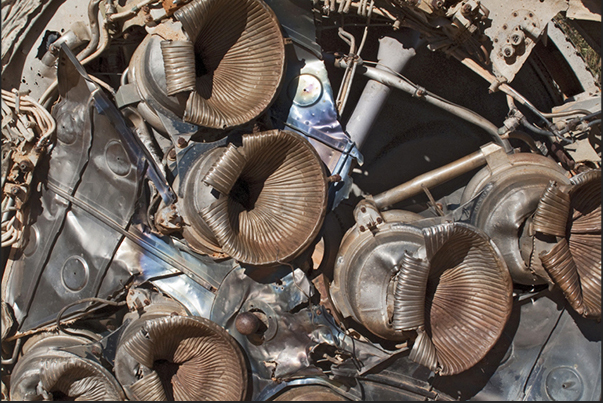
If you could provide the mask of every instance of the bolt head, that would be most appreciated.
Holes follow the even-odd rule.
[[[237,330],[240,334],[248,336],[256,333],[259,328],[260,324],[260,320],[257,316],[250,312],[243,312],[245,313],[240,313],[237,317],[235,321],[235,326]]]

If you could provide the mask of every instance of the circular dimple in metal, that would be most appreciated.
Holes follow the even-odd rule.
[[[130,171],[131,165],[128,157],[123,147],[120,142],[116,141],[112,141],[107,144],[105,151],[105,159],[108,167],[111,171],[117,175],[122,176],[126,176]]]
[[[79,105],[74,107],[73,103],[65,105],[59,110],[56,118],[58,127],[57,128],[56,135],[59,142],[65,145],[70,145],[74,143],[78,137],[82,136],[81,130],[85,119],[85,107]]]
[[[545,386],[547,395],[554,401],[576,401],[580,399],[583,393],[583,383],[579,374],[571,368],[567,367],[559,367],[550,371],[546,378],[546,382]]]
[[[62,143],[66,145],[69,145],[74,143],[76,139],[77,135],[76,131],[71,127],[70,127],[63,122],[59,125],[59,130],[57,130],[57,139]]]
[[[288,94],[296,105],[304,107],[310,106],[316,103],[321,97],[323,90],[322,84],[318,78],[309,74],[303,74],[291,80],[288,90]]]
[[[87,262],[81,256],[72,256],[64,263],[61,274],[63,285],[70,291],[77,292],[83,289],[88,282],[89,274],[89,270]]]

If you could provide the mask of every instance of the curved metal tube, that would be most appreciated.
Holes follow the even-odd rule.
[[[423,190],[423,186],[430,188],[436,186],[486,164],[486,156],[481,149],[458,160],[426,173],[384,192],[374,196],[374,202],[379,209],[393,205],[415,195],[420,194]]]
[[[360,149],[366,140],[371,129],[384,104],[388,98],[392,88],[375,80],[369,80],[366,84],[362,94],[356,105],[354,110],[346,125],[346,131],[357,146]],[[379,40],[378,60],[380,64],[376,67],[382,69],[387,68],[399,73],[413,59],[416,54],[415,48],[418,43],[418,39],[415,35],[416,31],[404,31],[399,37],[394,38],[387,36]]]
[[[503,140],[498,133],[498,128],[492,123],[477,113],[432,94],[407,80],[400,78],[392,73],[368,66],[362,65],[358,67],[359,71],[367,77],[381,83],[401,90],[416,97],[420,98],[481,128],[487,132],[495,143],[510,151],[511,148],[507,141]],[[339,67],[347,67],[347,61],[341,60],[335,64]]]
[[[77,59],[81,61],[91,54],[95,51],[98,45],[100,37],[100,33],[98,17],[99,6],[100,0],[93,0],[89,3],[88,10],[88,15],[90,23],[91,36],[90,41],[86,47],[77,55]]]

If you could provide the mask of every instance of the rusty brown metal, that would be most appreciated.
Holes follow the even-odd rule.
[[[540,200],[537,208],[534,214],[533,223],[534,230],[546,234],[562,237],[566,235],[567,222],[570,212],[570,198],[568,194],[562,191],[554,181],[551,181]]]
[[[236,401],[244,399],[247,385],[247,373],[244,358],[239,346],[225,330],[209,320],[199,317],[166,316],[132,323],[133,329],[127,329],[123,339],[118,347],[116,358],[116,373],[130,400],[225,400]],[[133,382],[126,374],[130,371],[136,372],[135,367],[140,367],[142,376]]]
[[[585,316],[601,320],[601,314],[601,198],[601,169],[585,172],[572,178],[572,183],[576,185],[570,190],[570,195],[573,212],[570,227],[569,248],[573,257],[580,278],[585,308]]]
[[[441,375],[453,375],[464,371],[479,362],[498,340],[511,313],[512,301],[512,284],[511,277],[503,260],[491,244],[489,238],[474,227],[465,224],[455,223],[435,226],[423,231],[427,245],[433,245],[435,253],[430,261],[431,269],[427,285],[426,304],[426,333],[430,335],[437,353],[437,359]]]
[[[569,243],[569,247],[579,275],[585,309],[584,316],[599,319],[601,318],[601,233],[597,234],[572,234]]]
[[[257,265],[271,264],[292,259],[302,252],[317,235],[326,214],[327,196],[327,181],[325,171],[315,150],[303,137],[290,132],[274,130],[267,132],[243,136],[243,146],[239,149],[229,148],[213,166],[203,181],[222,193],[218,200],[201,210],[201,215],[215,236],[223,251],[240,262]]]
[[[571,182],[575,185],[570,192],[571,203],[573,209],[571,229],[572,233],[601,233],[601,170],[598,169],[585,172],[572,178]]]
[[[190,93],[184,114],[184,121],[207,127],[216,128],[234,127],[250,121],[264,111],[272,101],[280,85],[284,69],[284,42],[276,16],[262,0],[196,0],[175,11],[174,16],[181,22],[185,32],[194,44],[195,60],[197,73],[196,82],[196,90]]]
[[[105,400],[123,400],[123,393],[116,386],[114,380],[110,381],[110,376],[106,372],[101,370],[99,365],[95,365],[87,360],[74,356],[69,358],[60,357],[54,357],[43,362],[40,382],[44,389],[48,391],[61,393],[69,398],[64,400],[100,401]]]
[[[71,347],[79,347],[91,341],[86,337],[66,335],[65,333],[45,333],[31,338],[26,342],[22,350],[22,357],[13,369],[10,384],[10,400],[20,401],[29,400],[101,401],[106,400],[121,401],[125,400],[125,396],[120,385],[113,375],[97,361],[94,356],[81,357],[67,350]]]
[[[584,314],[583,300],[580,280],[574,260],[570,251],[569,245],[566,238],[562,238],[551,250],[548,254],[542,254],[540,257],[544,267],[555,282],[560,287],[569,303],[580,315]]]
[[[541,253],[540,257],[543,266],[555,283],[560,287],[571,306],[581,315],[597,319],[601,318],[601,169],[585,172],[572,178],[573,187],[564,193],[552,183],[542,197],[534,218],[534,230],[546,234],[562,237],[550,251]]]

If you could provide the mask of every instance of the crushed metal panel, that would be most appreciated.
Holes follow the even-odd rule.
[[[8,295],[7,302],[15,304],[21,331],[28,330],[53,320],[59,310],[67,304],[86,297],[97,296],[107,268],[123,237],[108,222],[125,229],[134,211],[135,202],[138,196],[138,182],[141,173],[140,166],[130,159],[120,137],[107,116],[99,114],[93,106],[92,96],[85,80],[64,55],[59,62],[60,93],[65,97],[55,108],[58,140],[48,159],[48,185],[41,190],[42,216],[32,218],[34,231],[29,232],[29,247],[14,265],[9,282],[9,289],[27,291]],[[112,293],[123,287],[118,277],[111,277],[117,283],[109,287]],[[77,111],[73,116],[68,110]]]

